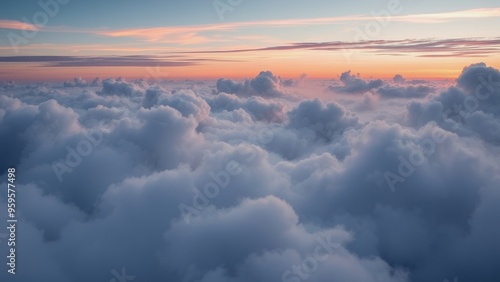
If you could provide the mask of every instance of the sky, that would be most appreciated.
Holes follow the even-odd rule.
[[[456,77],[464,66],[479,61],[498,67],[500,63],[498,51],[500,41],[496,27],[500,24],[500,7],[495,0],[471,1],[414,1],[410,0],[344,1],[265,1],[225,0],[209,1],[201,0],[179,1],[100,1],[49,0],[45,1],[10,1],[3,4],[0,13],[0,79],[4,81],[65,80],[80,77],[87,79],[98,77],[116,77],[118,72],[128,78],[147,78],[154,68],[160,77],[174,79],[199,78],[241,78],[252,77],[261,70],[271,70],[283,77],[296,78],[304,73],[313,78],[336,78],[342,72],[350,69],[363,75],[390,78],[394,69],[409,78],[439,79]],[[434,66],[437,59],[441,62],[439,67]]]
[[[41,0],[2,3],[0,16],[0,282],[140,282],[144,281],[195,282],[500,282],[500,94],[500,38],[498,34],[500,7],[496,1],[426,1],[407,0],[361,1],[263,1],[259,0],[111,1]]]

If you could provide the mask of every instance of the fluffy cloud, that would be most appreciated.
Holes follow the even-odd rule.
[[[80,77],[76,77],[73,82],[64,82],[64,87],[79,87],[96,86],[100,86],[102,82],[101,78],[96,78],[91,82],[89,83]]]
[[[332,103],[325,105],[318,99],[315,100],[303,101],[294,109],[288,113],[289,119],[288,127],[291,128],[303,131],[300,135],[307,136],[313,134],[315,139],[321,139],[327,142],[331,142],[336,137],[342,134],[346,129],[358,126],[358,119],[355,114],[348,111],[338,104]]]
[[[393,77],[393,81],[398,84],[403,84],[406,80],[402,75],[398,74]]]
[[[104,95],[116,95],[120,96],[124,95],[127,96],[138,95],[144,92],[144,82],[135,83],[137,82],[128,82],[123,78],[119,78],[117,79],[107,79],[102,82],[103,87],[101,93]]]
[[[259,97],[241,98],[235,95],[223,93],[221,93],[213,97],[209,97],[207,100],[213,112],[232,111],[239,109],[243,109],[257,120],[275,121],[275,122],[283,120],[284,105],[282,103],[270,101]]]
[[[284,93],[281,89],[282,85],[281,78],[275,76],[272,72],[268,71],[262,71],[254,78],[250,80],[244,80],[243,82],[239,82],[227,79],[218,79],[216,86],[218,92],[223,92],[245,97],[252,96],[275,97],[282,95]],[[285,86],[290,86],[292,85],[291,81],[284,82]]]
[[[483,63],[467,66],[458,78],[455,86],[451,86],[436,97],[429,101],[425,102],[414,102],[408,105],[408,121],[413,126],[422,126],[431,121],[439,123],[440,125],[449,130],[465,136],[472,135],[478,135],[483,139],[495,144],[500,144],[500,72],[494,68],[488,67]]]
[[[383,85],[383,81],[379,79],[375,80],[367,80],[363,79],[358,75],[351,74],[351,70],[344,72],[340,75],[340,80],[343,84],[343,86],[330,86],[329,88],[331,91],[343,93],[356,94],[362,94],[367,92],[373,89],[375,89]]]
[[[500,177],[499,151],[500,129],[499,71],[484,64],[476,64],[465,68],[454,85],[424,99],[415,99],[437,91],[438,87],[422,81],[416,84],[399,77],[387,85],[377,80],[367,81],[346,71],[341,78],[344,85],[334,91],[365,94],[311,99],[282,95],[282,86],[296,92],[295,85],[267,72],[244,82],[219,80],[214,94],[213,84],[188,81],[150,84],[143,81],[130,82],[123,79],[106,79],[97,87],[77,78],[73,84],[12,84],[4,88],[0,100],[1,169],[15,167],[18,205],[17,275],[0,272],[0,279],[10,281],[191,281],[195,282],[302,281],[423,282],[457,278],[466,281],[496,282],[500,274],[496,264],[500,259],[499,228],[497,223]],[[0,209],[7,210],[6,193],[0,195]],[[8,254],[7,246],[2,240],[0,251]],[[0,213],[0,221],[7,221],[7,213]],[[5,172],[0,185],[7,187]]]
[[[437,89],[433,86],[427,84],[426,81],[416,80],[407,81],[403,76],[399,75],[394,76],[393,80],[394,84],[388,84],[379,79],[375,80],[366,80],[361,78],[359,74],[355,75],[350,71],[343,72],[340,77],[340,82],[344,85],[333,85],[328,87],[328,90],[339,93],[358,94],[364,94],[365,101],[361,108],[369,108],[369,97],[365,95],[371,92],[377,93],[381,98],[423,98],[432,93]]]
[[[0,86],[4,88],[14,88],[16,85],[17,84],[13,81],[9,81],[5,82],[0,82]]]
[[[385,85],[377,89],[377,93],[384,98],[423,98],[435,91],[435,87],[424,85],[415,85],[417,86],[411,85],[407,86],[391,85]]]

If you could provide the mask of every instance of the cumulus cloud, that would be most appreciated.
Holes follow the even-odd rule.
[[[252,96],[275,97],[283,95],[282,86],[292,86],[294,81],[286,80],[282,82],[280,77],[275,76],[271,71],[261,71],[255,78],[241,82],[234,81],[229,79],[222,79],[222,78],[217,81],[216,88],[218,92],[223,92],[236,95],[245,97]]]
[[[337,136],[343,133],[347,128],[356,127],[358,124],[358,119],[355,114],[348,111],[338,104],[332,103],[325,105],[318,99],[307,101],[301,102],[298,106],[289,113],[289,122],[288,127],[291,128],[305,131],[300,135],[309,135],[313,133],[316,139],[322,139],[328,142],[332,141]]]
[[[123,95],[128,96],[139,95],[144,92],[144,83],[138,82],[128,82],[123,78],[121,77],[117,79],[107,79],[102,82],[102,95],[116,95],[121,96]]]
[[[411,85],[407,86],[391,85],[385,85],[377,89],[377,93],[384,98],[423,98],[432,93],[436,90],[434,87],[425,85],[415,85],[417,86]]]
[[[221,93],[213,97],[208,98],[207,100],[213,112],[232,111],[239,109],[243,109],[255,119],[258,120],[262,120],[278,122],[284,120],[284,105],[281,103],[267,100],[260,97],[241,98],[235,95],[223,93]]]
[[[399,84],[403,84],[406,80],[402,75],[398,74],[394,76],[393,79],[394,82]]]
[[[16,85],[17,84],[13,81],[9,81],[5,82],[0,82],[0,87],[7,88],[14,88]]]
[[[496,144],[500,143],[499,125],[500,111],[500,72],[496,69],[487,66],[483,63],[477,63],[464,68],[461,74],[456,81],[456,85],[450,87],[431,100],[426,102],[414,102],[408,105],[408,121],[413,126],[422,126],[431,121],[439,123],[440,125],[449,130],[465,136],[470,135],[478,135],[488,141]]]
[[[93,81],[89,83],[80,77],[75,77],[73,82],[69,82],[69,81],[64,82],[64,87],[79,87],[96,86],[100,86],[102,82],[101,78],[98,77],[93,80]]]
[[[351,70],[344,72],[340,75],[340,80],[343,84],[343,86],[330,86],[329,89],[336,92],[354,94],[362,94],[367,92],[373,89],[375,89],[383,85],[383,81],[379,79],[375,80],[366,80],[360,77],[359,74],[355,75],[351,74]]]
[[[355,93],[363,95],[327,95],[321,99],[291,97],[283,91],[308,91],[269,72],[261,72],[256,78],[242,82],[221,79],[217,83],[217,93],[213,93],[213,84],[189,81],[161,82],[128,81],[122,78],[93,83],[79,78],[70,83],[10,84],[0,94],[1,185],[6,188],[7,169],[15,166],[18,207],[17,260],[16,276],[0,271],[1,281],[118,281],[133,277],[134,281],[191,281],[195,282],[296,281],[428,282],[458,277],[459,281],[496,282],[500,274],[496,263],[500,260],[499,228],[497,223],[500,179],[500,128],[499,71],[482,63],[466,67],[453,85],[438,91],[435,85],[421,81],[416,84],[397,75],[392,82],[363,79],[346,71],[341,77],[342,86],[333,86],[338,93]],[[4,192],[0,197],[0,209],[6,210],[8,201]],[[1,237],[0,252],[7,254],[9,250]],[[0,221],[7,221],[7,213],[0,213]],[[324,89],[323,81],[314,89]]]

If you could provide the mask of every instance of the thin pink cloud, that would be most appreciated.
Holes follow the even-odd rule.
[[[4,29],[23,30],[30,30],[32,31],[40,29],[36,26],[32,24],[27,23],[15,20],[4,20],[0,19],[0,29]]]
[[[171,26],[155,27],[120,29],[116,30],[110,29],[83,29],[64,27],[50,27],[48,26],[40,27],[19,21],[11,20],[0,20],[0,29],[14,29],[21,30],[25,29],[32,30],[41,30],[49,32],[86,33],[112,37],[128,37],[141,39],[150,42],[170,42],[184,44],[195,44],[218,41],[216,36],[206,34],[210,32],[232,31],[250,28],[258,28],[281,27],[324,25],[339,23],[363,21],[368,21],[373,20],[373,16],[369,15],[351,15],[349,16],[305,19],[266,20],[260,21],[225,23],[185,26]],[[487,18],[500,17],[500,8],[481,8],[479,9],[473,9],[440,13],[404,15],[393,15],[390,20],[394,22],[419,23],[428,23],[447,22],[468,19],[482,19]]]
[[[347,22],[366,21],[373,20],[373,16],[369,15],[353,15],[351,16],[305,19],[270,20],[246,22],[226,23],[202,25],[161,27],[124,29],[118,30],[101,30],[95,31],[96,34],[114,37],[131,37],[143,39],[149,41],[154,41],[169,40],[180,41],[185,40],[188,36],[188,42],[192,42],[199,43],[205,41],[214,41],[207,36],[203,36],[200,34],[207,32],[238,30],[248,28],[258,28],[302,26],[317,25],[325,25],[329,24]],[[392,16],[391,21],[395,22],[418,23],[426,23],[447,22],[457,20],[480,18],[500,17],[500,8],[484,9],[483,8],[441,13]]]

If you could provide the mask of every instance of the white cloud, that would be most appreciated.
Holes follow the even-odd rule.
[[[499,231],[497,222],[500,178],[500,109],[498,91],[499,71],[481,64],[466,67],[454,86],[429,95],[413,95],[421,86],[437,91],[436,83],[408,81],[401,77],[389,83],[363,79],[347,72],[338,91],[364,95],[338,95],[317,93],[322,99],[300,99],[287,93],[308,92],[307,85],[286,84],[287,92],[280,78],[267,71],[244,83],[225,80],[219,83],[175,82],[150,83],[108,78],[101,83],[88,83],[79,78],[70,84],[5,84],[0,99],[1,169],[16,166],[19,203],[19,271],[13,281],[111,281],[113,269],[123,269],[139,281],[326,281],[441,281],[447,277],[459,277],[460,281],[495,281],[500,274],[496,265],[500,258]],[[322,254],[329,254],[322,262],[314,251],[322,244],[318,240],[330,242]],[[53,166],[59,161],[67,166],[60,181]],[[385,87],[400,99],[384,99],[380,91]],[[385,176],[389,172],[395,177],[392,192]],[[0,209],[6,209],[6,194],[0,194]],[[460,106],[468,111],[461,115],[453,110]],[[323,80],[312,89],[325,88]],[[0,221],[6,221],[6,213],[0,213]],[[0,279],[12,278],[2,271]],[[467,104],[477,98],[477,105]]]

